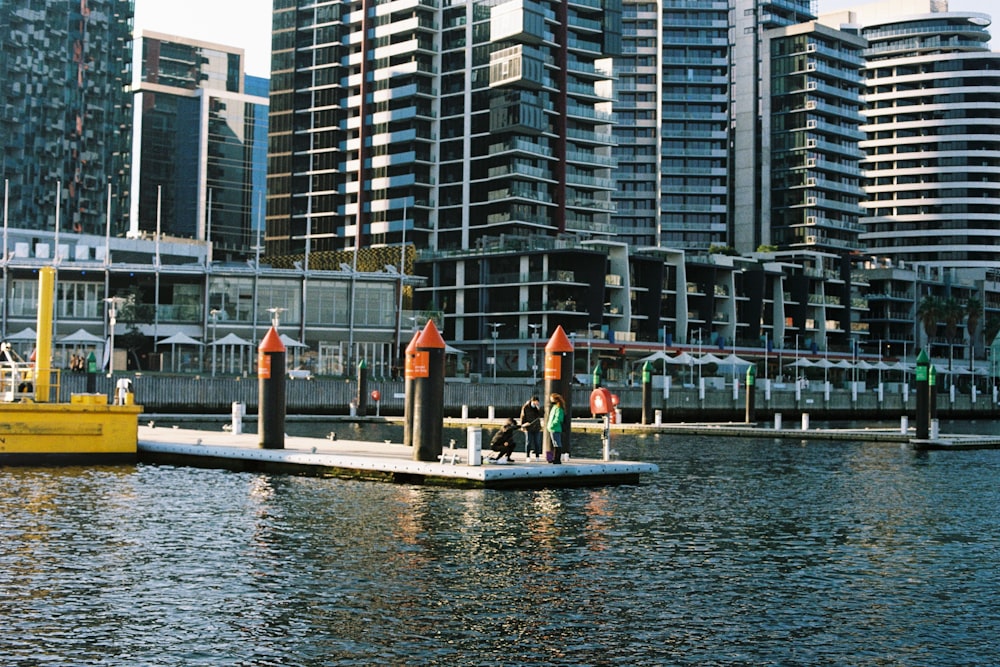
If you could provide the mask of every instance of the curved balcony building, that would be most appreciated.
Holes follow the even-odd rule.
[[[858,17],[869,45],[866,51],[865,140],[861,144],[866,154],[862,165],[867,196],[862,238],[872,253],[898,262],[967,267],[996,267],[1000,249],[1000,116],[1000,54],[988,51],[988,15],[968,12],[942,12],[868,21],[862,13]]]

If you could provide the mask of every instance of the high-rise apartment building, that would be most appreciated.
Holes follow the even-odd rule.
[[[488,340],[489,324],[502,318],[506,335],[526,334],[529,315],[551,328],[571,311],[585,328],[588,313],[556,307],[581,296],[578,279],[552,285],[544,276],[560,274],[568,278],[583,260],[595,286],[603,286],[605,264],[592,262],[597,251],[584,251],[585,260],[566,254],[585,240],[612,237],[614,145],[610,57],[620,51],[621,11],[617,1],[579,0],[563,2],[520,0],[441,4],[433,0],[319,4],[279,0],[274,9],[267,252],[302,255],[305,266],[316,251],[364,249],[387,245],[414,244],[422,251],[418,272],[434,279],[435,288],[417,291],[417,305],[444,313],[446,336],[451,340]],[[592,305],[598,318],[603,303],[596,289]],[[487,251],[497,262],[484,262],[478,254]],[[521,276],[538,276],[526,284]]]
[[[646,0],[626,0],[623,4],[623,54],[615,60],[616,155],[617,159],[614,228],[620,239],[638,245],[704,250],[713,245],[726,245],[730,219],[728,201],[730,122],[730,93],[729,2],[650,2]]]
[[[599,66],[618,47],[620,14],[613,3],[582,0],[566,3],[524,0],[456,3],[445,6],[427,0],[315,4],[289,0],[275,4],[268,235],[268,249],[281,253],[407,242],[442,251],[475,248],[485,236],[579,233],[589,236],[610,234],[612,145],[610,71]]]
[[[863,156],[858,145],[862,138],[860,109],[862,50],[866,42],[860,37],[812,21],[766,31],[765,44],[769,57],[762,59],[764,78],[769,82],[762,100],[762,152],[760,159],[764,184],[761,217],[766,243],[780,248],[818,250],[840,255],[861,249],[859,242],[862,191],[859,164]]]
[[[860,185],[860,77],[862,38],[814,23],[813,3],[807,1],[766,3],[690,2],[653,3],[629,0],[624,7],[623,55],[616,59],[616,155],[618,159],[615,228],[621,240],[701,252],[726,245],[746,255],[762,246],[842,252],[857,249]]]
[[[913,0],[904,16],[898,3],[892,3],[893,14],[866,11],[863,6],[850,18],[863,27],[862,34],[870,43],[865,52],[865,140],[861,143],[866,155],[863,165],[866,193],[863,240],[872,254],[897,261],[946,266],[997,268],[1000,257],[1000,141],[997,114],[1000,103],[1000,53],[988,51],[988,15],[947,11],[947,4]]]
[[[261,186],[265,167],[262,151],[266,144],[267,106],[266,85],[255,81],[256,95],[245,90],[242,49],[203,42],[182,37],[146,32],[140,36],[136,71],[134,145],[132,234],[157,232],[178,237],[210,241],[216,258],[247,256],[256,241],[255,227],[264,204]]]
[[[131,109],[130,83],[132,2],[128,0],[85,0],[78,2],[47,0],[0,1],[0,135],[4,140],[0,155],[0,175],[9,187],[8,216],[10,226],[55,232],[62,231],[104,234],[110,222],[113,232],[125,231],[127,210]]]
[[[1000,100],[997,88],[1000,54],[988,51],[990,16],[968,12],[950,12],[946,0],[898,0],[870,4],[820,17],[833,27],[849,26],[866,38],[863,101],[863,184],[866,193],[860,240],[871,257],[861,272],[872,285],[871,310],[867,318],[871,340],[899,348],[918,344],[932,355],[952,359],[982,356],[991,341],[983,338],[1000,320],[1000,304],[994,292],[1000,261],[998,234],[1000,227],[1000,143],[996,115]],[[940,298],[937,327],[923,323],[934,308],[923,301],[930,296]],[[955,327],[962,320],[977,326]]]

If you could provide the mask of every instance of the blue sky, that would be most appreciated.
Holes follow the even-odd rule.
[[[135,25],[137,29],[147,29],[232,46],[243,47],[246,52],[246,70],[248,74],[269,77],[271,0],[156,0],[135,0]],[[990,31],[1000,37],[1000,0],[951,0],[950,9],[954,11],[975,11],[990,14],[995,22]],[[864,3],[857,0],[819,0],[819,11],[824,12]],[[994,49],[998,48],[999,40],[994,40]]]

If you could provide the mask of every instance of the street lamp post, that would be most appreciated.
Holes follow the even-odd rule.
[[[533,357],[533,363],[532,367],[533,371],[533,386],[537,386],[537,376],[538,366],[537,362],[538,348],[538,340],[539,340],[541,324],[529,324],[528,325],[531,330]]]
[[[699,381],[698,386],[701,387],[702,377],[701,361],[702,353],[702,330],[700,327],[697,331],[698,335],[698,377]]]
[[[878,358],[877,381],[880,389],[882,385],[882,368],[883,354],[882,341],[880,338],[878,348]]]
[[[213,309],[209,312],[212,319],[212,330],[213,334],[212,339],[212,377],[215,377],[216,373],[216,358],[217,324],[219,312],[219,309]],[[241,358],[241,364],[242,362],[242,356]]]
[[[763,374],[765,381],[768,377],[768,333],[766,330],[764,333],[764,374]]]
[[[591,357],[591,347],[593,336],[592,330],[595,326],[599,327],[601,323],[588,323],[588,344],[587,371],[589,374],[592,370]]]
[[[498,329],[503,326],[503,323],[492,322],[488,325],[492,327],[493,349],[492,365],[493,367],[493,379],[495,384],[497,377],[497,347]]]
[[[115,332],[117,321],[117,308],[124,300],[120,297],[109,297],[104,299],[109,305],[108,313],[109,317],[110,345],[110,353],[108,357],[109,361],[107,377],[113,377],[114,369]]]

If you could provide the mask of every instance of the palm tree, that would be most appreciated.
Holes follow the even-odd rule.
[[[955,297],[948,297],[943,302],[942,307],[941,316],[945,323],[945,336],[950,346],[955,340],[958,329],[958,324],[966,311]]]
[[[917,312],[917,316],[923,327],[926,337],[926,346],[929,354],[933,339],[941,316],[942,306],[941,298],[929,295],[922,298],[918,305]]]
[[[968,333],[970,349],[970,368],[975,352],[975,336],[982,313],[983,308],[982,303],[979,298],[972,296],[967,299],[965,304],[966,328]]]
[[[1000,317],[993,315],[988,318],[985,324],[984,328],[986,344],[991,345],[999,332],[1000,334]]]

